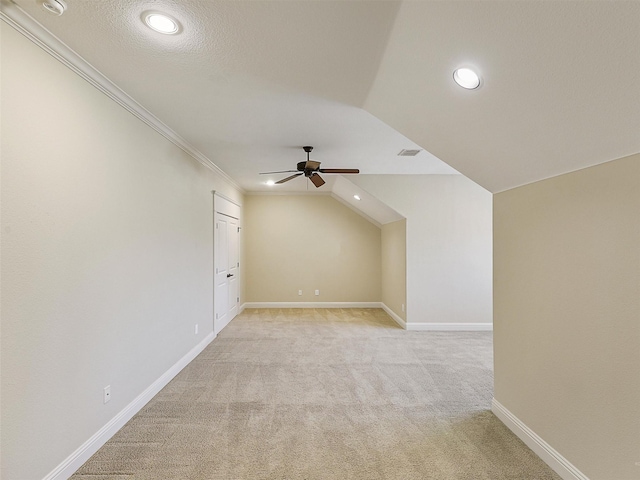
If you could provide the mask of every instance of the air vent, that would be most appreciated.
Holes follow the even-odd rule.
[[[398,156],[408,156],[412,157],[417,155],[421,150],[419,149],[402,149],[398,154]]]

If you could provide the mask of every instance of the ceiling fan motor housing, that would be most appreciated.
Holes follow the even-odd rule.
[[[313,166],[315,167],[309,168],[307,167],[308,161],[304,161],[306,162],[301,162],[297,163],[297,170],[301,172],[303,172],[306,177],[309,177],[316,172],[319,171],[319,162],[313,162],[311,163],[316,163],[318,164]]]
[[[307,159],[308,160],[296,163],[296,170],[292,170],[275,172],[265,172],[260,174],[286,173],[299,172],[274,183],[277,184],[281,184],[303,175],[311,180],[312,183],[318,188],[326,183],[318,173],[339,174],[350,174],[359,173],[359,169],[320,169],[320,162],[311,160],[309,155],[313,148],[312,146],[304,146],[303,148],[307,155]]]

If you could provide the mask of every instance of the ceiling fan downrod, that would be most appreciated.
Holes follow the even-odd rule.
[[[313,149],[313,147],[311,146],[304,146],[303,149],[307,154],[307,163],[310,159],[310,153]]]

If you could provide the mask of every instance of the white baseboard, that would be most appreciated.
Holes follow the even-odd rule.
[[[407,329],[407,325],[405,321],[389,308],[386,304],[382,303],[381,302],[381,307],[398,325],[402,328],[406,330]]]
[[[242,307],[251,308],[382,308],[380,302],[246,302]]]
[[[416,323],[406,322],[382,302],[247,302],[242,305],[241,312],[246,308],[353,308],[381,308],[401,327],[406,330],[419,331],[493,331],[493,323]]]
[[[564,480],[590,480],[586,476],[558,452],[527,426],[494,398],[492,401],[492,412],[515,434],[551,468]]]
[[[493,323],[422,323],[406,322],[406,329],[412,331],[493,331]]]
[[[243,303],[240,307],[238,313],[238,315],[242,313],[243,313],[243,312],[247,307],[247,303]]]
[[[216,335],[212,332],[192,349],[112,419],[46,476],[42,480],[66,480],[77,470],[138,412],[187,365],[214,339]]]

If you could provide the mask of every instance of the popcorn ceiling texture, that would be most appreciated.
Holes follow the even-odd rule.
[[[640,41],[640,1],[586,2],[271,1],[163,0],[158,1],[72,0],[65,15],[57,18],[41,10],[34,0],[16,0],[18,4],[150,111],[163,120],[249,191],[264,189],[257,172],[291,169],[297,148],[308,143],[318,147],[319,161],[352,161],[365,173],[393,173],[396,167],[409,165],[413,173],[432,173],[423,164],[437,157],[493,193],[635,153],[640,152],[640,88],[640,57],[636,52]],[[179,36],[164,36],[147,29],[139,19],[146,9],[162,10],[178,19],[185,28]],[[453,70],[462,65],[477,67],[484,81],[481,89],[465,92],[452,81]],[[416,148],[426,149],[414,159],[396,159],[397,151]],[[292,191],[300,186],[289,184],[278,189]]]

